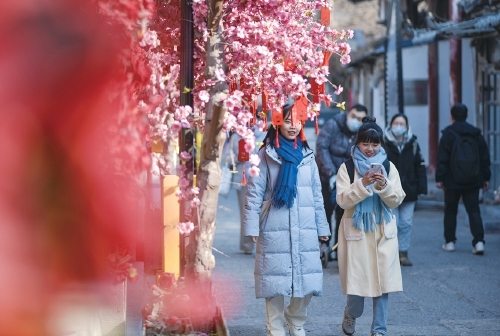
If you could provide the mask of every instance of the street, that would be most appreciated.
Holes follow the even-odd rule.
[[[402,268],[404,291],[400,293],[390,293],[389,298],[388,335],[423,335],[427,336],[450,335],[500,335],[500,225],[488,225],[486,233],[485,256],[473,256],[468,220],[463,209],[459,211],[457,233],[456,252],[442,252],[443,211],[440,207],[419,206],[415,212],[409,256],[414,266]],[[240,220],[235,190],[233,188],[226,197],[220,197],[217,215],[217,226],[214,244],[216,263],[213,275],[218,300],[231,336],[266,336],[264,299],[256,299],[254,292],[254,255],[245,255],[239,249]],[[324,336],[343,335],[341,325],[346,297],[342,294],[337,264],[334,260],[324,271],[323,296],[313,298],[308,310],[308,320],[304,326],[308,336]],[[356,335],[369,335],[372,316],[371,299],[366,299],[364,315],[356,320]],[[498,218],[492,219],[482,219],[486,222],[498,222]]]

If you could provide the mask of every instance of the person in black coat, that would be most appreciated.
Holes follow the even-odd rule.
[[[387,156],[389,160],[395,165],[399,173],[403,189],[406,194],[406,196],[401,205],[392,211],[396,216],[398,231],[399,253],[400,264],[403,266],[413,266],[408,257],[408,251],[410,244],[410,239],[414,209],[418,195],[427,194],[427,179],[425,163],[416,137],[412,132],[408,122],[407,116],[403,114],[397,114],[393,116],[389,125],[384,132],[384,138]]]
[[[466,122],[468,111],[466,106],[458,102],[452,107],[451,112],[452,124],[444,129],[439,144],[437,163],[437,167],[435,175],[436,187],[444,189],[445,206],[444,223],[444,233],[445,243],[441,248],[447,252],[451,252],[455,250],[457,215],[459,201],[462,196],[464,205],[468,214],[470,227],[473,238],[472,242],[473,248],[472,252],[477,255],[482,255],[484,252],[484,230],[479,205],[479,191],[482,187],[485,191],[489,189],[489,181],[491,176],[489,151],[486,142],[479,129]],[[480,169],[477,178],[472,183],[466,184],[461,183],[464,181],[454,179],[451,171],[451,167],[454,163],[450,161],[452,150],[456,137],[455,132],[463,137],[468,136],[476,140],[478,154],[477,163]]]

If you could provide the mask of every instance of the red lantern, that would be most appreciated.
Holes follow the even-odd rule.
[[[240,139],[238,143],[238,161],[243,162],[245,162],[249,161],[249,154],[245,149],[245,141],[244,139]]]

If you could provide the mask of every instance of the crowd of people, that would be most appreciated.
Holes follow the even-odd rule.
[[[342,330],[347,336],[355,333],[356,319],[363,314],[365,297],[373,300],[372,336],[381,336],[387,334],[388,293],[403,291],[401,266],[412,266],[408,253],[415,206],[418,197],[427,193],[427,173],[425,163],[416,135],[412,133],[408,117],[404,114],[395,114],[383,131],[374,118],[369,116],[367,108],[359,104],[353,105],[348,112],[337,114],[325,124],[318,135],[315,153],[304,139],[302,125],[293,114],[293,105],[288,104],[283,107],[283,123],[269,128],[256,152],[260,158],[260,175],[248,177],[248,185],[240,188],[241,234],[241,249],[247,254],[252,254],[255,243],[255,297],[265,299],[268,336],[284,336],[287,328],[291,336],[305,336],[304,325],[307,319],[307,308],[313,296],[322,295],[323,268],[332,260],[337,260],[342,290],[347,299],[342,322]],[[468,214],[472,236],[472,252],[477,255],[484,254],[484,231],[479,208],[479,189],[488,190],[491,173],[488,149],[480,130],[466,122],[468,109],[462,104],[455,104],[451,110],[452,124],[443,130],[437,158],[436,187],[444,189],[445,201],[443,250],[449,252],[454,250],[458,201],[462,198]],[[285,297],[290,297],[289,302],[285,305]]]

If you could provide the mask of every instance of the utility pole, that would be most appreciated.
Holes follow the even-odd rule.
[[[181,0],[181,18],[180,41],[180,105],[184,106],[188,105],[193,107],[193,97],[191,91],[194,85],[194,63],[193,59],[194,47],[194,28],[193,23],[192,0]],[[190,153],[192,158],[186,163],[188,181],[193,185],[194,165],[194,135],[192,129],[183,129],[180,134],[179,141],[179,146],[180,152],[185,151]],[[185,270],[185,238],[181,234],[180,245],[180,276],[183,277]],[[187,218],[186,211],[189,205],[183,200],[180,205],[180,222],[185,222],[192,219]]]

